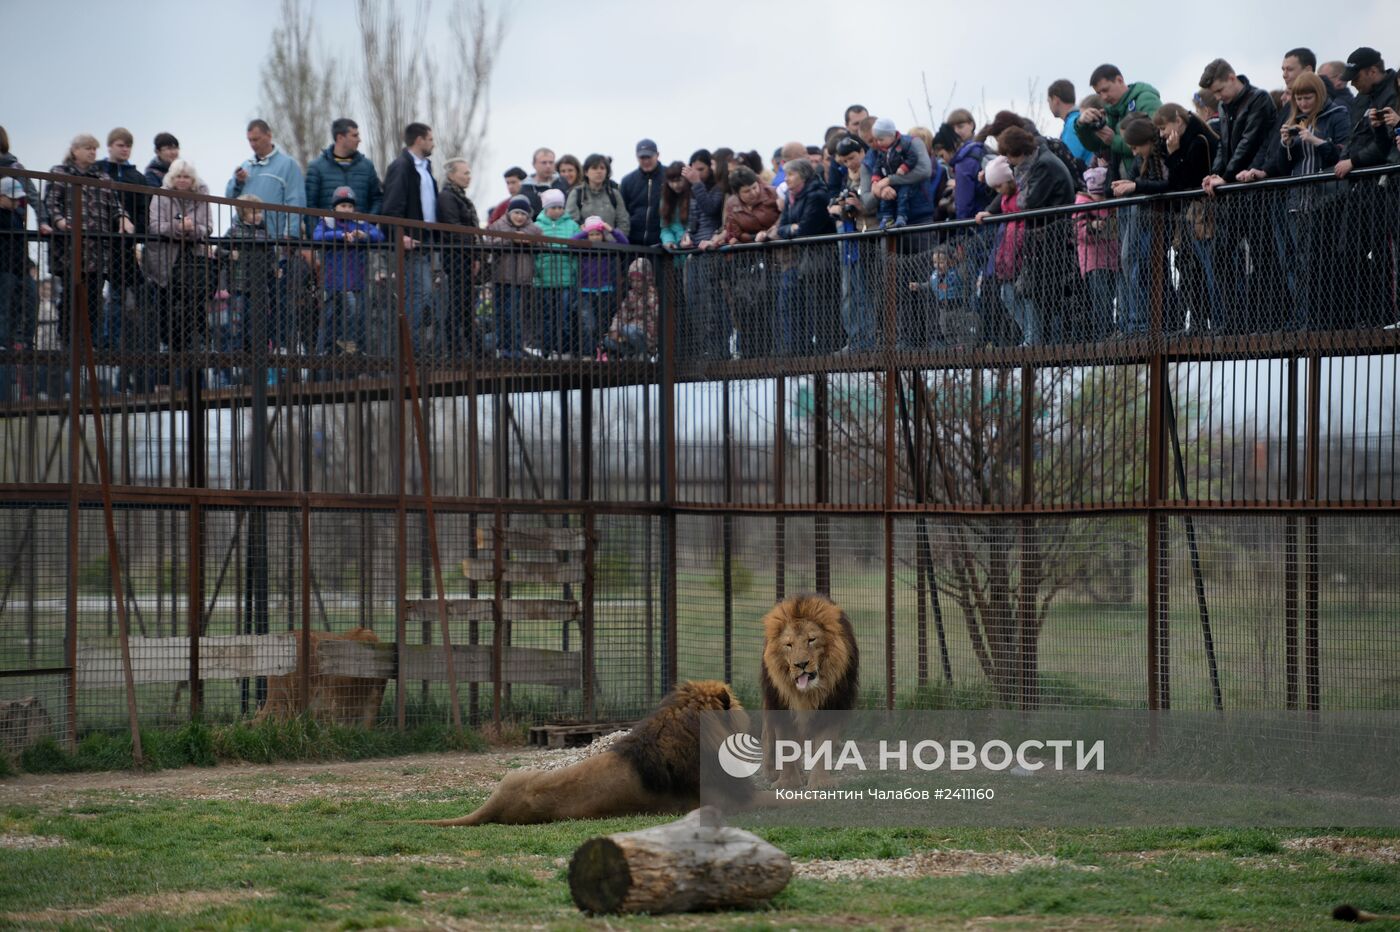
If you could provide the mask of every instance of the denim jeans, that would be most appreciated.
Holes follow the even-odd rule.
[[[433,321],[432,266],[431,255],[420,247],[405,256],[405,298],[407,314],[415,355],[422,350],[423,332],[426,326]]]
[[[573,309],[573,293],[569,288],[551,287],[536,287],[533,291],[535,299],[536,318],[538,330],[539,350],[545,354],[573,352],[575,345],[575,331]]]
[[[1085,288],[1088,298],[1088,318],[1082,324],[1075,326],[1072,337],[1079,340],[1094,341],[1104,339],[1112,333],[1113,327],[1114,298],[1117,285],[1117,276],[1111,269],[1094,269],[1085,274]]]
[[[315,352],[319,355],[329,354],[339,341],[353,341],[357,347],[362,347],[364,342],[363,302],[361,293],[352,291],[337,291],[328,293],[316,342]]]
[[[1000,292],[1003,304],[1010,315],[1022,330],[1022,345],[1039,345],[1042,339],[1040,313],[1032,300],[1017,296],[1015,282],[1005,281],[1000,284]]]
[[[1121,261],[1123,276],[1119,326],[1124,333],[1145,333],[1149,327],[1151,302],[1151,262],[1152,244],[1150,220],[1142,211],[1142,207],[1131,207],[1120,211]]]
[[[876,328],[865,272],[858,259],[858,255],[854,255],[850,260],[844,259],[841,269],[841,293],[840,306],[841,322],[847,338],[847,345],[851,350],[862,351],[874,349]],[[856,248],[849,246],[843,246],[843,250]]]
[[[521,313],[527,302],[527,286],[498,283],[494,287],[493,305],[496,318],[497,340],[497,348],[503,358],[518,358],[522,352],[522,340]]]

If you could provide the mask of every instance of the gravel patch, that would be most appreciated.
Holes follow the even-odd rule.
[[[26,834],[0,834],[0,849],[19,850],[33,850],[60,847],[66,844],[66,840],[59,837],[30,835]]]
[[[813,860],[794,862],[794,875],[803,879],[832,880],[872,879],[1006,874],[1034,867],[1072,867],[1083,870],[1097,870],[1091,866],[1073,865],[1051,856],[1017,854],[1006,852],[992,853],[941,849],[898,858],[886,859]]]
[[[1400,864],[1400,839],[1386,838],[1320,836],[1289,839],[1281,842],[1281,847],[1294,851],[1321,851],[1338,856],[1387,864]]]

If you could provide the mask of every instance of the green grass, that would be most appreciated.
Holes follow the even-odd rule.
[[[410,799],[384,803],[321,799],[287,805],[218,800],[128,796],[90,792],[58,810],[16,804],[0,810],[0,833],[60,837],[64,847],[0,852],[0,926],[36,927],[37,921],[12,918],[48,909],[96,908],[69,923],[120,929],[232,928],[239,929],[349,929],[468,922],[488,927],[576,927],[585,923],[570,903],[563,861],[588,837],[655,824],[657,819],[632,818],[541,826],[445,830],[401,821],[459,813],[478,797]],[[767,911],[652,920],[642,917],[610,922],[612,927],[768,928],[960,925],[977,917],[1002,917],[1008,926],[1096,924],[1108,928],[1161,923],[1167,928],[1260,928],[1322,925],[1332,906],[1347,901],[1378,911],[1400,910],[1400,867],[1284,848],[1280,841],[1307,832],[1197,829],[1094,830],[844,829],[819,832],[772,827],[760,833],[798,859],[890,858],[938,848],[1055,856],[1062,863],[1012,874],[867,881],[793,881]],[[164,893],[178,896],[191,911],[178,911],[166,900],[132,912],[131,899]],[[202,904],[201,894],[223,899]]]
[[[354,760],[434,751],[481,750],[486,745],[479,735],[472,731],[456,732],[447,725],[425,725],[401,731],[386,729],[371,730],[320,724],[310,719],[300,718],[284,722],[269,719],[256,724],[242,723],[212,726],[197,721],[174,729],[142,729],[141,736],[146,769],[154,770],[193,766],[211,766],[219,762],[273,763],[279,761]],[[20,770],[36,773],[64,773],[129,769],[134,766],[130,733],[96,732],[87,735],[70,751],[49,737],[24,750],[19,759]],[[10,775],[0,768],[0,777]]]

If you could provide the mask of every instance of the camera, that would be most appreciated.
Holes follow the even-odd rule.
[[[1288,135],[1295,137],[1300,134],[1301,129],[1298,125],[1294,124],[1289,126],[1287,130]]]
[[[1081,119],[1078,124],[1091,131],[1096,132],[1101,129],[1106,125],[1104,119],[1101,118],[1097,119]]]
[[[849,215],[853,215],[857,213],[857,206],[847,203],[847,198],[854,196],[854,192],[842,191],[830,199],[828,206],[841,208],[842,212]]]

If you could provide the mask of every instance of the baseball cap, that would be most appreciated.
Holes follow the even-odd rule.
[[[333,193],[332,200],[332,207],[344,203],[356,204],[356,199],[353,190],[348,186],[343,185],[336,188]]]
[[[1343,77],[1347,81],[1353,80],[1361,70],[1380,64],[1383,60],[1381,54],[1375,49],[1368,47],[1360,47],[1353,51],[1347,60]]]
[[[635,153],[637,157],[648,156],[653,157],[657,156],[658,152],[657,144],[652,140],[648,138],[644,138],[637,143]]]

